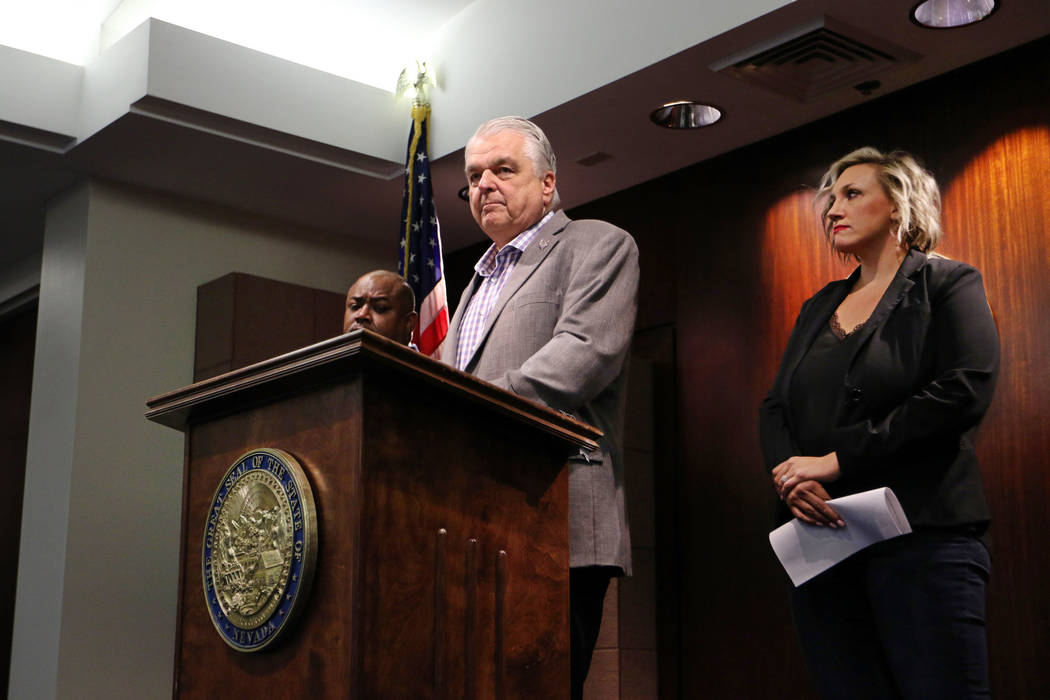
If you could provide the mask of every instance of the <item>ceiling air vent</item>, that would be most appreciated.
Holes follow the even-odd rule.
[[[753,84],[801,102],[807,102],[837,89],[862,83],[883,72],[918,59],[920,55],[885,40],[867,34],[855,28],[825,17],[786,35],[750,48],[711,65],[712,70]]]

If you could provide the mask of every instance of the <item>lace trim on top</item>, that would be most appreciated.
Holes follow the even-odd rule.
[[[831,317],[829,323],[832,331],[836,338],[842,340],[851,335],[859,330],[865,325],[866,321],[860,323],[848,331],[842,328],[836,311]]]

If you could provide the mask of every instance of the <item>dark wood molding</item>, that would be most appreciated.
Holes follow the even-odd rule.
[[[151,398],[147,402],[146,419],[183,431],[192,423],[216,417],[244,404],[245,400],[258,403],[280,395],[298,392],[336,378],[358,372],[362,365],[400,370],[423,382],[440,385],[453,397],[478,404],[483,403],[498,411],[586,449],[595,449],[602,432],[597,428],[525,398],[511,394],[493,385],[369,331],[357,330]]]

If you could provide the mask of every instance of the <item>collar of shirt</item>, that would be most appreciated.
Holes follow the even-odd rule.
[[[458,369],[465,370],[480,343],[483,330],[487,319],[520,257],[540,229],[554,213],[550,212],[497,251],[493,243],[474,268],[482,281],[468,302],[460,324],[455,364]]]
[[[498,250],[493,242],[475,266],[475,270],[481,277],[487,277],[495,271],[502,259],[512,257],[514,263],[518,259],[535,237],[539,230],[554,214],[553,210],[545,215],[536,223],[521,233]]]

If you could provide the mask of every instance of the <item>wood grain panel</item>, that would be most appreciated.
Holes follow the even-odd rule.
[[[360,518],[361,504],[352,473],[360,469],[360,393],[355,387],[345,385],[290,400],[290,405],[262,407],[196,427],[189,450],[190,465],[185,504],[187,549],[183,568],[181,644],[175,666],[183,670],[177,678],[176,695],[183,698],[209,698],[252,691],[274,697],[330,697],[331,689],[341,687],[358,672],[352,657],[355,628],[344,623],[353,616],[350,604],[355,597],[352,553],[359,529],[353,525]],[[251,445],[278,447],[298,458],[311,483],[319,518],[319,544],[316,575],[306,610],[276,650],[247,654],[228,648],[213,628],[203,601],[200,550],[206,516],[217,484],[230,465]],[[295,683],[271,689],[273,674],[282,668]],[[221,663],[201,664],[198,659],[221,659]]]
[[[566,456],[579,441],[553,435],[547,428],[577,426],[596,436],[597,430],[518,397],[506,397],[505,403],[483,401],[477,392],[499,394],[498,390],[370,333],[356,332],[153,399],[149,417],[177,428],[190,424],[180,594],[176,695],[181,698],[207,698],[236,693],[280,698],[323,697],[413,697],[524,698],[561,696],[568,684],[568,498]],[[225,470],[248,448],[277,447],[298,458],[313,485],[320,530],[316,578],[306,612],[272,649],[248,655],[228,648],[213,628],[203,598],[199,547],[214,490]]]
[[[675,525],[672,536],[658,524],[657,549],[671,546],[676,553],[675,582],[657,581],[657,589],[681,589],[681,631],[672,642],[681,654],[679,697],[807,699],[815,697],[796,642],[787,605],[787,580],[766,542],[775,502],[758,449],[756,408],[770,385],[801,301],[829,281],[850,271],[831,258],[813,221],[810,190],[830,163],[856,147],[904,148],[923,158],[944,190],[945,253],[981,269],[1002,339],[1003,370],[997,394],[977,442],[993,516],[994,561],[989,593],[989,632],[994,696],[1020,700],[1050,698],[1050,596],[1050,551],[1043,540],[1050,527],[1050,363],[1050,326],[1043,320],[1050,305],[1050,257],[1048,250],[1050,191],[1050,93],[1045,87],[1050,68],[1050,37],[1037,42],[587,205],[580,214],[626,224],[644,251],[661,251],[664,275],[675,277],[673,297],[643,274],[641,294],[674,311],[679,400],[678,465],[673,488],[659,490],[656,512]],[[676,629],[660,625],[661,643]]]
[[[811,189],[801,189],[776,201],[766,212],[762,225],[761,260],[763,303],[761,318],[767,325],[762,333],[764,347],[767,352],[761,361],[764,368],[778,367],[781,354],[803,302],[831,280],[845,277],[853,268],[831,252],[821,231],[819,217]]]
[[[996,398],[978,441],[978,452],[993,514],[994,564],[989,593],[989,632],[994,688],[1009,690],[1004,697],[1043,698],[1050,687],[1044,664],[1050,645],[1050,598],[1044,593],[1050,583],[1050,551],[1036,534],[1048,528],[1047,506],[1050,500],[1050,368],[1050,324],[1045,323],[1050,303],[1050,262],[1046,233],[1050,228],[1050,199],[1047,195],[1046,173],[1050,173],[1050,126],[1024,127],[1005,134],[974,157],[944,188],[945,254],[975,264],[983,273],[988,296],[1002,340],[1002,369]]]
[[[345,299],[344,295],[242,273],[233,272],[198,287],[196,323],[197,330],[194,377],[197,381],[252,364],[283,353],[341,334]]]
[[[413,692],[415,676],[404,674],[404,658],[426,658],[431,650],[432,586],[428,562],[433,561],[432,538],[413,535],[439,527],[447,532],[444,560],[449,579],[444,604],[447,623],[444,691],[450,697],[543,697],[562,692],[550,679],[567,678],[568,613],[567,604],[567,550],[552,549],[552,543],[567,541],[567,480],[563,457],[552,452],[538,462],[535,455],[550,448],[508,424],[486,420],[484,410],[454,410],[419,398],[408,405],[399,399],[407,388],[389,377],[369,385],[363,449],[371,462],[384,468],[366,471],[364,489],[369,495],[362,521],[362,595],[365,601],[358,618],[371,649],[364,650],[365,697],[406,697]],[[414,445],[445,444],[444,451],[420,457]],[[383,541],[384,550],[374,549],[367,542]],[[418,666],[415,672],[430,676],[430,670]],[[396,656],[383,651],[393,647],[401,651]],[[474,427],[485,422],[483,437]],[[413,440],[397,439],[411,432]]]

